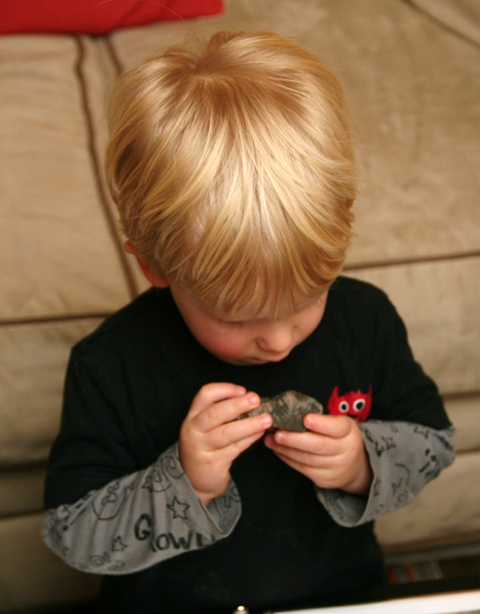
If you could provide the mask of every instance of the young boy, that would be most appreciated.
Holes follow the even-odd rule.
[[[44,540],[66,563],[81,570],[105,575],[101,599],[101,612],[149,613],[189,611],[230,612],[240,603],[257,612],[321,600],[327,595],[382,583],[385,578],[381,552],[373,533],[373,519],[412,501],[424,485],[454,460],[450,424],[435,386],[412,357],[403,324],[383,293],[369,285],[339,276],[352,231],[355,173],[343,93],[335,76],[314,57],[288,40],[271,33],[218,33],[202,50],[169,49],[160,57],[121,76],[113,90],[108,110],[111,138],[107,153],[107,176],[127,239],[126,249],[133,254],[153,287],[74,347],[67,374],[61,431],[51,453],[46,486]],[[238,421],[262,401],[291,390],[314,398],[323,405],[324,414],[308,413],[303,419],[304,433],[272,428],[272,415],[261,411]]]

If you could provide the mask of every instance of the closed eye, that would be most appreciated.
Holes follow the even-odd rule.
[[[240,321],[222,321],[222,323],[228,325],[228,326],[239,327],[243,327],[251,323],[252,322],[247,321],[243,321],[239,320]]]

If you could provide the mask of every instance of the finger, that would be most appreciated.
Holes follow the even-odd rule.
[[[318,453],[318,444],[313,450],[307,446],[299,448],[279,444],[275,441],[275,437],[268,435],[265,439],[265,444],[274,452],[283,458],[287,458],[293,461],[313,467],[326,467],[331,465],[339,456],[336,452],[330,453]]]
[[[226,399],[210,405],[196,415],[195,420],[198,429],[203,432],[208,432],[220,426],[234,422],[240,415],[249,411],[260,405],[260,399],[257,394],[250,392],[237,397]],[[251,419],[246,419],[238,422],[247,422]],[[252,422],[248,424],[252,427]]]
[[[297,458],[294,458],[288,454],[284,454],[281,452],[275,452],[279,459],[289,466],[303,474],[308,476],[312,475],[316,472],[324,470],[328,471],[328,466],[324,467],[313,465],[308,464],[303,462]]]
[[[218,449],[227,447],[233,445],[239,445],[243,440],[251,438],[257,439],[263,435],[267,429],[271,427],[273,420],[270,414],[265,413],[258,416],[254,416],[243,420],[233,421],[223,425],[210,433],[213,446]]]
[[[223,400],[240,396],[245,395],[246,390],[243,386],[239,386],[235,384],[222,382],[220,383],[210,383],[203,386],[195,396],[192,402],[189,413],[193,416],[196,415],[212,404],[217,403]]]
[[[234,446],[235,452],[232,460],[238,456],[246,450],[263,436],[264,432],[265,431],[261,431],[254,434],[239,441],[235,442]]]
[[[338,480],[335,472],[329,467],[322,468],[314,467],[300,463],[293,459],[291,459],[280,454],[276,454],[282,461],[293,469],[302,474],[314,482],[318,486],[325,488],[338,488]]]
[[[350,418],[346,416],[308,414],[304,417],[303,424],[307,429],[316,433],[335,438],[341,438],[347,436],[352,429],[355,422]]]
[[[286,431],[278,431],[273,434],[271,441],[272,443],[271,447],[277,451],[283,450],[284,453],[288,453],[287,450],[295,450],[302,452],[323,456],[332,456],[340,454],[345,448],[343,440],[327,436],[312,432],[302,433]]]

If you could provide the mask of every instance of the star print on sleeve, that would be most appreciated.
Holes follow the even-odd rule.
[[[120,551],[123,552],[128,546],[127,544],[123,543],[121,536],[118,536],[113,540],[112,545],[112,551],[116,552]]]
[[[82,571],[103,574],[122,574],[135,572],[187,551],[204,548],[231,534],[241,514],[240,496],[232,479],[224,494],[205,508],[185,475],[179,459],[177,443],[159,456],[158,460],[147,468],[112,481],[95,491],[91,491],[72,505],[62,505],[47,512],[44,523],[42,535],[45,543],[69,565]],[[95,539],[84,539],[94,533]]]
[[[173,518],[180,518],[186,520],[188,519],[187,514],[187,510],[189,509],[190,505],[180,502],[175,496],[171,504],[167,504],[167,508],[173,512]]]

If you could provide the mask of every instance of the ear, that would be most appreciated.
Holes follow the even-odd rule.
[[[125,251],[133,255],[136,259],[143,273],[149,282],[155,287],[164,288],[170,285],[166,277],[154,271],[151,265],[140,258],[139,257],[133,244],[129,239],[124,244]]]

